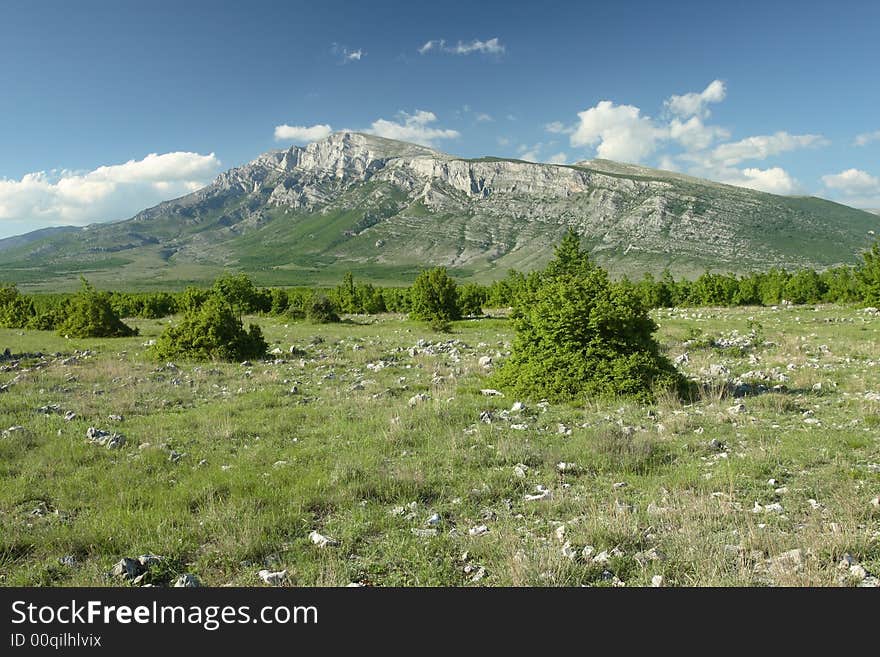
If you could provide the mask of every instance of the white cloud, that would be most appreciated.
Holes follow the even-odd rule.
[[[770,193],[783,195],[796,193],[801,189],[800,184],[786,171],[779,166],[766,169],[754,168],[746,168],[738,172],[728,179],[724,179],[720,181],[729,184],[753,189]]]
[[[490,114],[484,113],[478,113],[475,120],[479,123],[486,122],[490,122],[495,121]]]
[[[518,159],[519,159],[531,162],[540,162],[540,152],[545,144],[539,142],[533,145],[521,144],[517,147]]]
[[[720,145],[713,150],[710,156],[712,161],[722,166],[733,166],[745,160],[761,160],[785,152],[803,148],[827,145],[828,141],[820,135],[807,134],[803,135],[792,135],[783,131],[770,135],[763,135],[750,137],[737,142],[733,142]]]
[[[803,193],[800,183],[779,166],[738,168],[745,161],[762,161],[777,155],[799,149],[823,146],[831,143],[821,135],[813,134],[796,135],[783,131],[768,135],[757,135],[729,143],[730,133],[726,128],[705,122],[711,114],[709,106],[724,100],[727,93],[725,83],[714,79],[703,91],[670,96],[664,103],[664,112],[656,119],[644,115],[639,107],[604,100],[578,114],[579,122],[570,129],[560,120],[545,124],[545,130],[550,133],[569,134],[572,147],[594,147],[598,157],[642,164],[656,154],[660,168],[675,171],[685,171],[691,175],[779,194]]]
[[[495,37],[484,41],[477,39],[467,43],[459,41],[455,46],[449,46],[444,39],[430,40],[418,49],[419,54],[423,55],[432,52],[440,52],[449,54],[468,55],[474,53],[501,55],[506,51],[506,47],[500,42],[499,38]]]
[[[380,119],[373,122],[371,128],[366,132],[387,138],[412,142],[431,147],[436,140],[457,138],[461,135],[457,130],[436,128],[429,125],[437,122],[437,117],[432,111],[417,110],[414,114],[399,112],[399,118],[398,122]]]
[[[823,175],[821,179],[826,188],[833,191],[834,195],[838,197],[841,202],[854,207],[863,208],[880,208],[880,178],[862,170],[851,168],[836,174]]]
[[[865,146],[870,143],[876,141],[880,141],[880,130],[872,132],[859,134],[854,141],[854,146]]]
[[[567,163],[567,154],[564,152],[559,152],[549,157],[546,161],[549,164],[557,164],[561,165]]]
[[[670,138],[677,141],[688,151],[704,150],[711,146],[715,141],[730,138],[730,133],[726,129],[716,126],[706,126],[699,116],[693,116],[685,122],[677,118],[671,121],[668,127]]]
[[[716,79],[709,84],[702,92],[697,93],[693,92],[682,95],[673,95],[665,101],[665,106],[672,114],[684,118],[695,116],[706,118],[710,115],[707,104],[723,101],[726,95],[726,88],[723,82]]]
[[[343,54],[346,61],[360,61],[366,53],[360,49],[354,51],[349,51],[345,50]]]
[[[285,124],[274,127],[274,133],[275,141],[291,141],[297,143],[309,143],[323,139],[329,136],[332,132],[331,126],[326,124],[318,124],[310,126],[292,126]]]
[[[826,187],[852,194],[872,193],[876,193],[880,194],[880,178],[873,176],[862,170],[852,168],[836,174],[831,174],[822,176],[821,180]]]
[[[28,173],[19,180],[0,179],[0,220],[16,225],[16,230],[30,230],[52,225],[80,225],[128,218],[145,208],[166,200],[187,194],[208,184],[219,170],[221,164],[214,154],[205,155],[189,152],[173,152],[162,154],[150,154],[141,160],[131,160],[122,164],[99,167],[89,172],[77,172],[66,170]]]
[[[616,105],[612,102],[606,100],[578,114],[580,121],[569,139],[573,147],[596,146],[598,157],[629,162],[639,162],[656,151],[657,142],[662,136],[662,130],[658,130],[649,117],[641,116],[639,108],[631,105]]]

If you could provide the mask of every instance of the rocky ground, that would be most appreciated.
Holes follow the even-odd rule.
[[[257,318],[273,346],[270,360],[234,364],[150,362],[144,348],[170,320],[138,321],[139,338],[72,341],[45,332],[0,331],[0,345],[11,349],[0,364],[0,585],[594,585],[633,586],[756,585],[878,586],[880,563],[880,319],[875,312],[829,307],[660,310],[656,314],[664,347],[701,391],[690,404],[664,395],[650,408],[625,401],[563,405],[511,398],[494,389],[489,376],[509,351],[513,331],[504,318],[459,321],[450,335],[435,334],[398,316],[356,317],[329,327]]]

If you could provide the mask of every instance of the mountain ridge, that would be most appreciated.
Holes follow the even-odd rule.
[[[853,261],[870,243],[868,231],[880,227],[876,215],[814,197],[784,197],[635,165],[596,159],[558,166],[497,157],[461,158],[423,146],[352,132],[341,132],[311,144],[269,151],[241,166],[227,170],[201,190],[141,211],[128,220],[36,236],[19,236],[15,246],[0,241],[0,278],[38,287],[65,283],[76,273],[143,286],[204,282],[226,267],[246,271],[267,284],[293,284],[329,281],[347,269],[381,282],[404,281],[425,265],[446,265],[463,278],[486,280],[503,275],[509,268],[528,269],[542,265],[552,254],[552,246],[569,227],[579,232],[596,260],[617,273],[657,272],[668,266],[677,275],[694,275],[705,269],[739,271],[775,266],[820,268]]]

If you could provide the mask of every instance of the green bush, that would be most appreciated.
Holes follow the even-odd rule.
[[[463,316],[483,316],[483,306],[486,302],[488,297],[488,290],[478,284],[470,283],[460,287],[459,292],[459,301],[460,311]]]
[[[421,272],[413,284],[410,293],[411,303],[410,318],[428,322],[434,330],[448,330],[451,321],[461,319],[461,313],[458,288],[454,280],[449,276],[444,266]]]
[[[880,240],[874,242],[870,250],[862,254],[863,262],[856,272],[859,293],[862,301],[865,305],[874,306],[880,305]]]
[[[162,360],[181,358],[197,360],[216,360],[233,361],[264,357],[268,348],[259,326],[251,324],[246,332],[242,323],[229,303],[217,295],[211,295],[199,308],[186,313],[178,324],[170,326],[161,334],[151,351],[154,356]]]
[[[656,388],[672,388],[683,393],[685,382],[670,361],[661,354],[653,335],[657,329],[634,286],[612,284],[606,271],[590,262],[587,253],[581,250],[577,236],[570,232],[556,250],[556,255],[543,272],[533,274],[517,299],[512,317],[516,334],[511,355],[495,375],[497,386],[523,397],[557,402],[591,397],[628,396],[644,401],[650,401]]]
[[[257,289],[247,275],[243,273],[225,274],[214,281],[212,291],[233,307],[240,316],[244,314],[270,311],[272,300],[269,294]]]
[[[332,301],[326,295],[316,295],[311,299],[306,308],[306,315],[309,321],[316,323],[326,323],[339,322],[340,318],[336,308]]]
[[[9,328],[25,328],[32,320],[35,314],[34,304],[30,298],[21,294],[14,284],[6,286],[0,286],[0,327]]]
[[[82,338],[107,337],[127,337],[137,335],[138,331],[124,323],[112,307],[110,294],[106,292],[99,292],[83,277],[81,291],[69,301],[64,319],[58,326],[57,330],[60,335],[69,337]]]

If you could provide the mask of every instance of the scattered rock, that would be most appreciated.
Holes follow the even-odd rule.
[[[651,582],[652,587],[664,587],[665,584],[663,576],[658,574],[652,577]]]
[[[523,497],[525,501],[540,501],[552,499],[552,492],[544,486],[540,484],[536,486],[536,494],[527,494]]]
[[[125,580],[133,580],[144,573],[146,569],[144,565],[137,559],[125,557],[115,564],[109,574],[111,577],[118,578]]]
[[[328,546],[334,546],[338,545],[338,541],[331,538],[323,535],[318,532],[313,530],[309,535],[309,537],[313,544],[317,545],[320,549]]]
[[[194,588],[201,587],[201,583],[197,576],[187,573],[183,573],[177,577],[172,585],[174,587]]]
[[[770,574],[777,577],[789,575],[797,573],[802,569],[804,560],[804,553],[800,548],[787,551],[769,559],[767,562],[767,569]]]
[[[497,390],[493,389],[482,389],[481,394],[485,396],[495,396],[504,397],[503,393]]]
[[[412,407],[425,402],[429,400],[430,396],[424,393],[418,393],[410,398],[408,402],[408,406]]]
[[[271,586],[279,586],[284,582],[287,576],[287,570],[272,572],[267,569],[258,570],[257,576],[265,583]]]
[[[86,437],[90,443],[104,446],[109,449],[118,449],[125,445],[127,439],[121,434],[113,433],[93,427],[89,427],[86,433]]]

